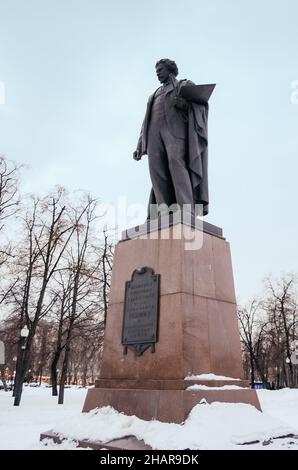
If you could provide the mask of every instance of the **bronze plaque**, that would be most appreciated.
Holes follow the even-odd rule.
[[[127,281],[125,287],[125,293],[124,310],[122,334],[122,343],[124,347],[124,354],[127,354],[127,348],[133,350],[136,356],[142,355],[145,350],[151,347],[151,352],[155,352],[155,344],[158,339],[159,298],[160,274],[154,274],[153,268],[143,267],[134,271],[132,275],[131,281]]]

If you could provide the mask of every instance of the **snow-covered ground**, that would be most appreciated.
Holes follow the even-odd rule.
[[[57,423],[69,420],[75,415],[80,413],[87,390],[83,389],[70,388],[65,390],[65,402],[62,406],[57,404],[57,397],[51,397],[51,388],[37,387],[38,388],[24,387],[21,403],[18,407],[13,406],[13,400],[11,392],[0,391],[0,449],[31,449],[39,445],[39,441],[40,433],[54,428]]]
[[[162,423],[156,421],[146,422],[135,417],[128,417],[108,407],[85,414],[81,413],[83,402],[87,392],[85,389],[72,388],[65,390],[65,405],[57,405],[57,397],[51,397],[51,388],[37,388],[25,387],[20,407],[14,407],[11,392],[0,391],[0,449],[71,449],[76,448],[71,439],[58,446],[51,444],[45,445],[39,442],[40,433],[52,429],[73,439],[91,438],[93,440],[108,440],[132,434],[137,436],[156,449],[181,449],[185,448],[200,449],[298,449],[298,440],[290,438],[272,439],[274,437],[291,433],[298,434],[298,389],[293,390],[287,389],[276,391],[259,390],[258,395],[264,413],[259,412],[251,405],[227,403],[198,404],[183,425]],[[241,446],[244,442],[256,440],[265,441],[267,445],[258,444]]]

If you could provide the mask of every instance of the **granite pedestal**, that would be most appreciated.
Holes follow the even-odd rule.
[[[155,419],[166,422],[183,422],[191,409],[203,399],[210,403],[214,401],[248,403],[260,409],[256,391],[248,388],[248,382],[243,380],[243,373],[231,258],[229,243],[223,238],[221,229],[210,224],[197,229],[190,224],[173,223],[170,227],[155,227],[149,234],[144,225],[130,235],[126,232],[115,250],[111,288],[100,376],[93,389],[88,391],[83,409],[84,413],[96,407],[110,405],[119,411],[148,420]],[[136,357],[131,350],[124,356],[121,341],[125,288],[125,282],[130,280],[133,270],[146,266],[152,268],[160,277],[159,338],[153,354],[148,348],[141,357]],[[208,380],[195,377],[202,374],[212,374],[227,378],[220,380]],[[196,389],[188,389],[192,385],[197,385]]]

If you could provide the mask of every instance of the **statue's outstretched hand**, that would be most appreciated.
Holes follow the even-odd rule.
[[[133,159],[137,161],[141,160],[142,156],[139,150],[137,150],[133,152]]]

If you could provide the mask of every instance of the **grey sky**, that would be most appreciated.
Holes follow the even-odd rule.
[[[261,279],[269,272],[298,271],[297,238],[297,208],[298,105],[291,104],[291,82],[298,79],[297,55],[298,33],[297,23],[298,5],[297,0],[207,0],[162,1],[40,0],[0,0],[0,79],[5,83],[6,104],[0,106],[0,151],[12,159],[30,164],[30,169],[26,171],[25,191],[44,191],[58,183],[71,189],[82,188],[90,191],[106,202],[114,203],[119,195],[126,195],[130,203],[147,203],[150,186],[146,156],[139,164],[130,157],[135,147],[148,96],[158,85],[154,71],[155,60],[166,57],[176,60],[180,70],[179,78],[188,78],[198,83],[217,82],[217,87],[210,102],[209,140],[211,210],[207,220],[222,227],[231,245],[237,293],[241,300],[261,290]]]

